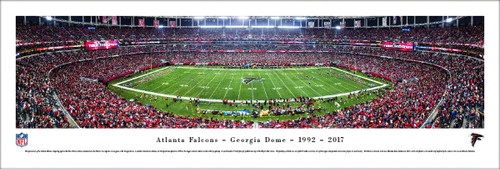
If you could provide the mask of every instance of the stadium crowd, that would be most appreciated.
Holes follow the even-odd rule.
[[[94,30],[90,30],[86,27],[70,26],[45,26],[23,25],[16,25],[16,39],[20,42],[62,41],[69,40],[104,40],[121,39],[136,40],[153,39],[176,40],[197,40],[201,41],[208,40],[280,40],[315,41],[346,40],[371,40],[388,41],[411,42],[458,43],[480,44],[484,42],[484,35],[483,26],[467,26],[459,27],[431,28],[416,28],[411,31],[403,31],[399,28],[377,29],[345,29],[341,30],[329,29],[269,29],[255,28],[250,30],[246,29],[232,29],[176,28],[163,29],[147,28],[98,27]]]
[[[360,47],[329,45],[302,45],[298,44],[282,45],[251,44],[241,45],[154,45],[127,47],[96,51],[82,50],[43,53],[29,57],[18,59],[16,65],[16,128],[64,128],[72,126],[63,112],[67,111],[80,127],[93,128],[253,128],[253,121],[207,119],[198,117],[186,117],[160,111],[153,106],[128,101],[108,90],[104,84],[92,80],[106,81],[128,72],[138,72],[154,65],[160,65],[165,61],[172,63],[217,63],[227,65],[257,64],[266,65],[273,65],[285,63],[328,63],[332,62],[364,72],[371,72],[387,76],[395,82],[392,90],[385,91],[378,98],[321,116],[312,115],[294,120],[258,122],[260,127],[272,128],[415,128],[423,125],[427,128],[462,127],[475,128],[484,126],[484,62],[480,59],[433,52],[404,52],[371,47]],[[419,28],[406,33],[398,29],[356,30],[296,29],[285,30],[269,29],[223,29],[222,34],[216,29],[169,29],[99,28],[92,30],[80,27],[24,26],[18,25],[16,33],[19,42],[79,40],[164,38],[169,39],[201,40],[311,40],[354,39],[358,40],[369,39],[411,42],[483,43],[483,26],[451,28]],[[248,53],[197,52],[193,50],[310,50],[333,51],[330,53]],[[426,64],[387,58],[379,56],[389,56],[395,58],[422,61],[438,65],[448,70],[451,76],[443,69]],[[437,115],[426,124],[425,121],[435,107],[437,111]],[[95,59],[90,61],[72,63],[83,59]],[[60,107],[57,103],[58,98],[65,107]],[[272,107],[275,112],[281,107]],[[442,98],[442,104],[438,104]]]

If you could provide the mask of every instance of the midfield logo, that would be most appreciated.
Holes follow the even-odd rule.
[[[242,78],[242,83],[248,84],[255,81],[260,81],[265,79],[263,78],[257,78],[249,77],[246,77]]]

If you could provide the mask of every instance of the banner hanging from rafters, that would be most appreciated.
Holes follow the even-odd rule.
[[[308,22],[308,28],[314,28],[314,22]]]
[[[176,21],[169,21],[169,27],[174,28],[176,27]]]
[[[159,20],[154,20],[154,27],[159,27]]]
[[[118,25],[118,23],[117,16],[112,16],[112,25]]]
[[[357,28],[361,27],[361,20],[355,20],[354,27]]]
[[[327,21],[325,22],[323,23],[325,24],[323,24],[325,28],[330,28],[331,26],[331,22]]]
[[[139,19],[138,22],[139,20],[139,25],[140,27],[144,27],[145,26],[144,21],[144,19]]]

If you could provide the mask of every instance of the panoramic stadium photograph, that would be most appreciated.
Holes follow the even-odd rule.
[[[16,16],[16,128],[165,128],[225,128],[229,129],[284,128],[411,128],[418,129],[467,128],[484,128],[484,16]]]

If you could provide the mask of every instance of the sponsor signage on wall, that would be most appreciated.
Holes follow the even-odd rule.
[[[116,41],[99,41],[85,42],[85,48],[88,49],[92,50],[105,49],[117,48],[119,45],[118,41],[114,40]]]
[[[382,42],[381,45],[382,48],[387,49],[397,50],[408,51],[413,51],[414,49],[414,44],[412,43],[407,43],[391,42]]]

